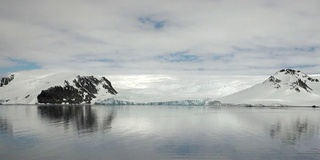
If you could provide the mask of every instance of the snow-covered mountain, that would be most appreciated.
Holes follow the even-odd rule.
[[[250,104],[255,105],[259,104],[266,105],[295,105],[293,106],[302,105],[302,106],[309,105],[320,105],[320,83],[319,76],[309,76],[302,72],[298,70],[288,69],[282,69],[271,76],[266,80],[264,82],[239,92],[230,95],[219,99],[217,99],[223,103],[242,104]]]
[[[81,76],[72,72],[50,72],[43,70],[34,70],[36,71],[31,71],[15,73],[1,79],[0,88],[0,103],[7,104],[33,104],[40,103],[63,104],[69,104],[94,103],[95,100],[101,97],[106,98],[110,98],[114,96],[117,92],[113,87],[110,81],[104,77],[90,76]]]

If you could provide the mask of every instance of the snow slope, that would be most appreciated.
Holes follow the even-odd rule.
[[[114,87],[119,93],[114,97],[117,99],[136,103],[159,102],[177,101],[188,100],[203,100],[209,98],[213,100],[239,91],[250,87],[262,81],[265,76],[256,76],[214,75],[111,75],[107,77],[112,83]]]
[[[258,84],[254,86],[244,90],[219,99],[217,99],[223,103],[244,104],[250,104],[254,105],[258,104],[267,105],[276,105],[280,104],[285,105],[301,106],[320,105],[320,84],[319,80],[320,76],[309,76],[300,71],[289,69],[284,69],[277,72],[262,83]]]

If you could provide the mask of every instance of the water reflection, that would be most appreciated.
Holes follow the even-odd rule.
[[[311,138],[316,136],[319,135],[319,126],[311,122],[307,119],[300,120],[302,119],[298,118],[296,120],[292,121],[289,123],[278,121],[275,123],[268,126],[267,125],[267,129],[271,138],[274,139],[278,138],[282,143],[290,145],[295,145],[301,141],[303,139]]]
[[[89,106],[54,106],[40,105],[42,106],[38,106],[38,113],[41,117],[42,119],[46,119],[50,121],[50,123],[52,123],[56,125],[63,125],[66,130],[71,126],[80,134],[85,133],[90,133],[94,132],[98,130],[97,117],[96,112]]]
[[[116,114],[115,116],[115,110],[113,107],[111,110],[104,119],[103,122],[103,130],[106,131],[110,131],[112,127],[112,123],[115,118]]]
[[[5,118],[0,117],[0,135],[1,133],[11,135],[13,134],[13,128],[9,121]]]

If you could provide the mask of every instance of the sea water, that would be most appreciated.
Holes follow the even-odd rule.
[[[252,159],[320,159],[320,109],[289,107],[260,107],[255,108],[233,107],[185,106],[85,106],[23,105],[0,105],[0,160],[44,160],[64,159],[73,160],[85,159],[96,160],[104,159],[111,160],[149,160],[190,159],[241,159],[245,160]]]

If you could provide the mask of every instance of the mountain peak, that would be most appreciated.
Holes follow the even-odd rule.
[[[272,76],[271,76],[266,80],[262,83],[264,84],[268,84],[274,86],[274,88],[278,89],[282,87],[287,86],[291,89],[289,90],[294,90],[297,92],[301,92],[299,91],[304,90],[310,93],[313,89],[308,86],[308,82],[309,83],[319,82],[319,79],[313,78],[304,73],[299,70],[289,69],[281,69],[281,70],[277,72]]]
[[[298,75],[298,73],[302,72],[300,70],[288,69],[282,69],[279,71],[275,73],[277,74],[281,73],[285,74]]]

